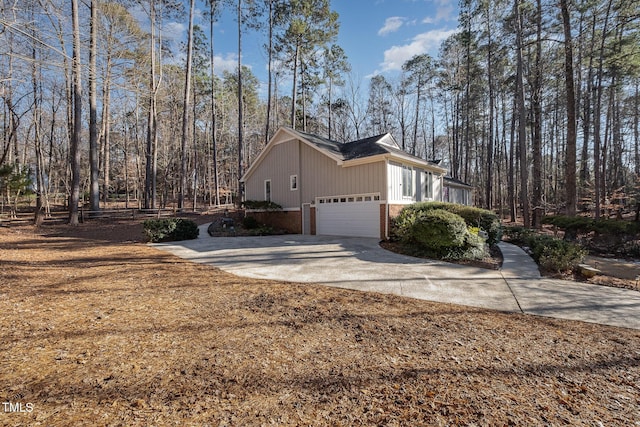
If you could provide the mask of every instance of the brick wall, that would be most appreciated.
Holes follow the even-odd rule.
[[[290,233],[298,234],[302,233],[302,211],[280,211],[278,212],[247,212],[246,216],[253,216],[259,223],[268,225],[276,229],[280,229],[285,230]]]

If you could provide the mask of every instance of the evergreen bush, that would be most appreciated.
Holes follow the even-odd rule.
[[[487,210],[469,206],[452,203],[442,202],[419,202],[408,206],[402,209],[414,212],[418,212],[435,209],[445,210],[458,215],[463,218],[468,227],[477,227],[486,232],[488,236],[487,243],[491,245],[498,243],[501,239],[502,235],[502,228],[500,220],[496,214]],[[410,215],[409,211],[406,215]]]
[[[545,235],[533,234],[526,241],[527,246],[531,249],[533,259],[537,262],[540,267],[549,271],[560,272],[569,271],[575,268],[580,263],[581,263],[588,252],[581,245]]]
[[[197,238],[199,234],[198,226],[194,221],[181,218],[169,218],[165,219],[155,219],[145,220],[143,224],[143,231],[148,241],[156,243],[157,242],[188,240]]]
[[[396,219],[396,232],[399,238],[406,244],[415,245],[419,252],[431,257],[449,259],[471,259],[482,258],[485,253],[485,240],[476,233],[471,232],[463,218],[458,215],[443,209],[432,209],[418,210],[405,208]]]
[[[260,225],[256,218],[252,216],[247,216],[243,218],[242,223],[244,229],[251,230],[256,229],[260,227]]]

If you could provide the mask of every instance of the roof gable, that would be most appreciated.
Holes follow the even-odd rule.
[[[288,140],[292,137],[299,140],[329,157],[341,164],[345,162],[366,162],[368,158],[372,161],[379,161],[378,156],[388,156],[399,160],[403,160],[424,166],[429,166],[443,172],[447,170],[437,164],[412,155],[401,149],[391,134],[387,133],[358,140],[345,143],[341,143],[326,138],[285,127],[281,127],[249,168],[240,180],[245,181],[274,145]]]

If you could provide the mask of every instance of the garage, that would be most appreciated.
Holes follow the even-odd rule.
[[[316,235],[330,235],[380,238],[380,196],[376,194],[359,194],[357,195],[320,197],[316,198]]]

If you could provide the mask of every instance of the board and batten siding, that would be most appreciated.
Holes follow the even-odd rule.
[[[371,193],[380,193],[381,200],[385,200],[386,194],[383,194],[385,186],[385,162],[381,161],[372,163],[362,164],[356,166],[346,167],[337,164],[336,160],[330,158],[302,142],[299,147],[301,151],[300,178],[300,186],[302,193],[302,203],[314,203],[316,197]]]
[[[417,201],[433,200],[438,201],[442,200],[442,176],[434,172],[429,176],[429,171],[421,168],[390,161],[388,164],[388,203],[403,204],[413,203]],[[412,193],[412,197],[403,196],[403,170],[406,166],[411,168],[411,179],[413,184]],[[426,190],[427,181],[431,175],[432,182],[433,196],[428,198]]]
[[[284,208],[300,208],[300,188],[301,186],[299,169],[300,159],[300,142],[296,140],[290,140],[276,144],[271,148],[256,170],[252,174],[251,178],[247,181],[245,189],[245,196],[247,200],[265,200],[264,183],[266,179],[271,181],[271,201],[280,205]],[[291,191],[290,187],[290,179],[291,175],[298,175],[298,190]]]
[[[388,199],[389,203],[409,203],[415,201],[414,197],[409,198],[403,196],[403,164],[391,161],[388,164],[387,174],[388,172]],[[415,193],[415,172],[412,172],[412,179],[414,183],[414,195]]]

